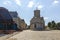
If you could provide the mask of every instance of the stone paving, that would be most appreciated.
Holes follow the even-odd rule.
[[[5,40],[19,33],[17,32],[12,33],[14,34],[0,34],[0,40]]]
[[[60,40],[60,31],[59,30],[47,31],[35,31],[29,30],[25,30],[13,36],[6,40]]]

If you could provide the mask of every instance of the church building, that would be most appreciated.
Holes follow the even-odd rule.
[[[30,29],[37,30],[44,30],[45,26],[44,18],[40,16],[40,10],[36,9],[35,11],[34,9],[34,17],[31,19],[30,24]]]

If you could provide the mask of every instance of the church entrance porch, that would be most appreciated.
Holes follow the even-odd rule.
[[[36,23],[35,25],[34,23],[34,29],[37,30],[43,30],[43,28],[40,24]]]

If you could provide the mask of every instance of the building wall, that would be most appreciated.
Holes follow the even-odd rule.
[[[13,18],[13,20],[17,25],[17,26],[20,30],[19,22],[18,18]]]
[[[20,25],[23,30],[27,28],[27,24],[25,23],[24,19],[21,19],[21,21]]]

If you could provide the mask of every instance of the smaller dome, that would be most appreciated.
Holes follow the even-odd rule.
[[[0,11],[3,11],[8,12],[8,10],[6,8],[2,7],[0,7]]]

